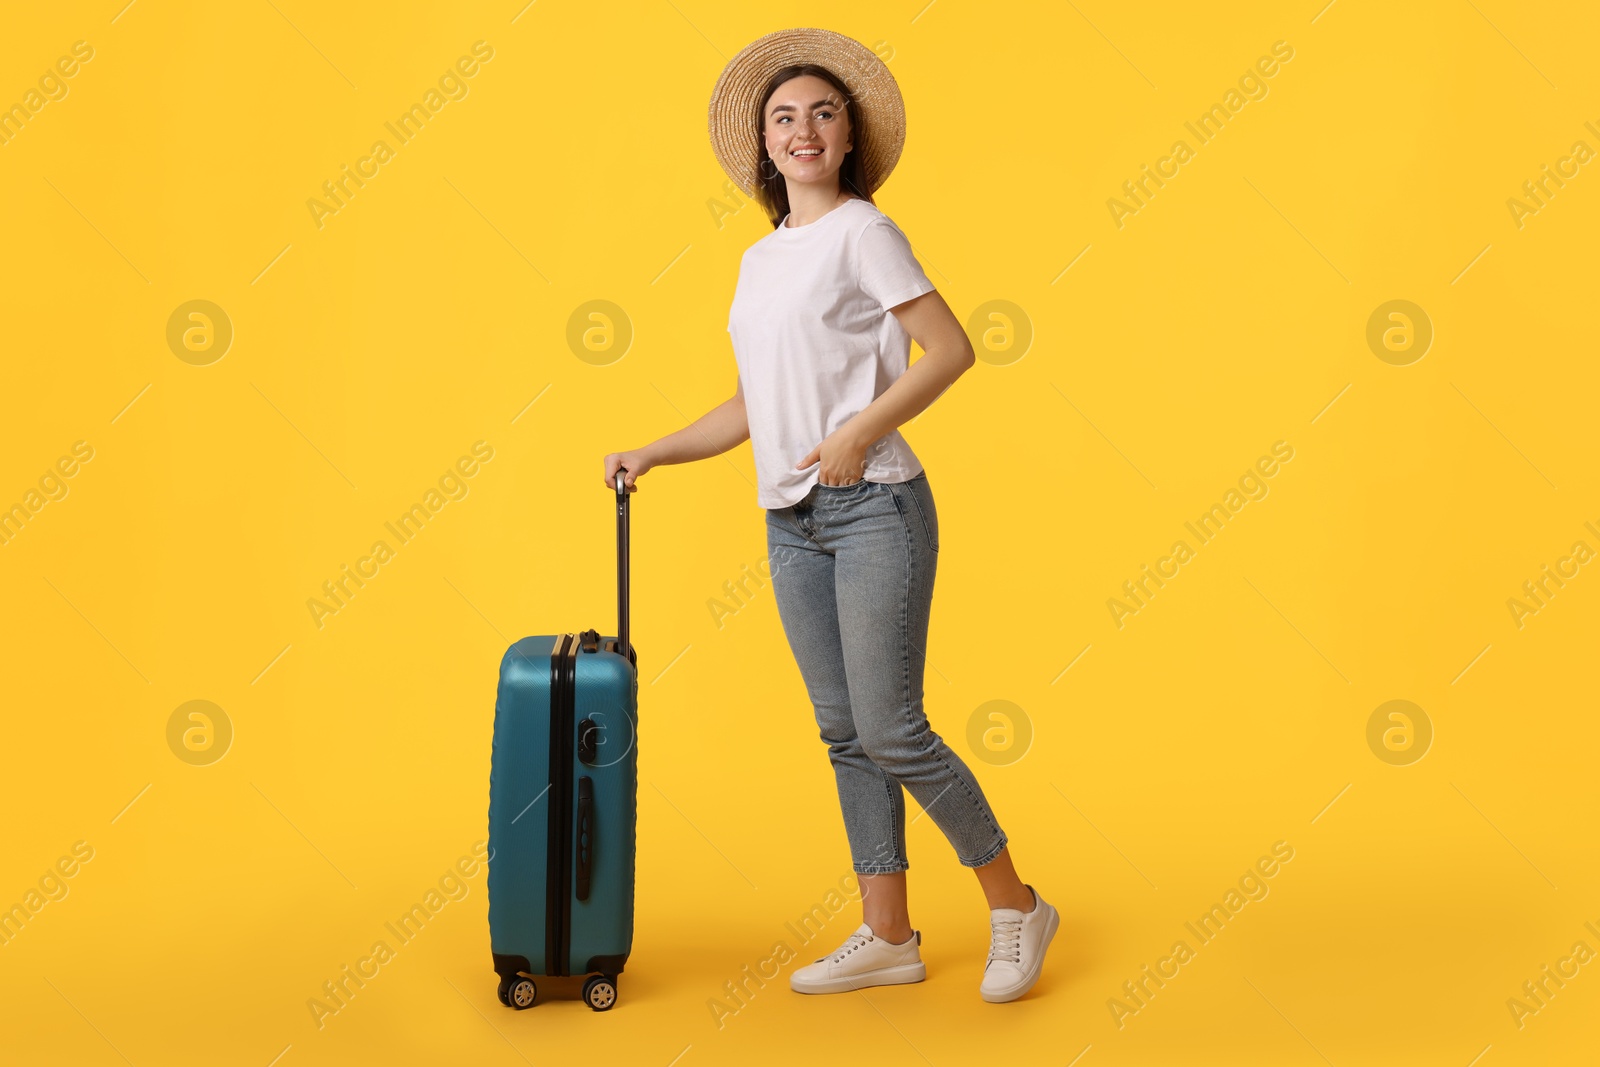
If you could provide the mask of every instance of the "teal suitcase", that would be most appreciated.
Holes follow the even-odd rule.
[[[492,954],[501,1003],[521,1011],[535,1004],[537,976],[586,976],[581,997],[595,1011],[609,1010],[616,1002],[618,978],[630,954],[633,934],[637,800],[637,658],[628,636],[628,495],[620,473],[616,480],[619,635],[605,638],[595,630],[523,638],[510,647],[501,661],[494,721],[490,784],[487,890]]]

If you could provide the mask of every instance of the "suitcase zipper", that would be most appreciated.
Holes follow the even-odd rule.
[[[572,760],[572,725],[575,701],[575,660],[576,636],[569,633],[561,636],[552,654],[551,723],[549,766],[551,799],[547,837],[549,847],[547,863],[546,948],[545,974],[553,976],[566,975],[570,943],[570,887]]]

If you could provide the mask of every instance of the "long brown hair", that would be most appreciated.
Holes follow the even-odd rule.
[[[812,75],[829,83],[845,103],[845,110],[849,119],[853,146],[842,161],[839,171],[840,188],[873,203],[863,162],[867,140],[872,134],[864,122],[855,98],[833,72],[817,64],[805,63],[783,67],[772,76],[760,97],[754,128],[758,148],[757,179],[755,195],[775,229],[790,210],[786,179],[771,160],[765,146],[764,130],[766,105],[779,86],[796,77]]]

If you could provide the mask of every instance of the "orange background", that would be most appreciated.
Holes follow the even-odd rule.
[[[0,40],[0,103],[41,101],[0,147],[8,223],[0,506],[25,508],[0,548],[6,667],[0,906],[38,904],[0,948],[7,1058],[23,1063],[553,1062],[597,1055],[649,1063],[964,1062],[1499,1065],[1585,1062],[1596,1038],[1600,981],[1588,964],[1520,1025],[1507,1003],[1582,944],[1600,950],[1593,668],[1600,579],[1567,556],[1600,545],[1591,314],[1600,180],[1570,152],[1600,146],[1592,9],[1485,2],[1191,5],[727,4],[213,5],[114,0],[11,12]],[[819,998],[789,992],[786,971],[839,943],[859,920],[827,758],[765,582],[731,602],[724,585],[760,573],[766,542],[749,450],[648,474],[634,498],[634,623],[641,675],[638,934],[613,1013],[595,1016],[556,981],[520,1014],[495,1001],[481,868],[496,663],[523,634],[614,627],[613,528],[600,460],[680,428],[734,391],[725,324],[741,253],[769,223],[730,191],[706,143],[706,96],[726,60],[757,35],[796,24],[848,32],[885,57],[908,102],[906,154],[878,198],[975,340],[981,362],[904,431],[928,469],[943,534],[926,685],[932,724],[975,765],[1023,873],[1064,915],[1043,979],[1024,1001],[996,1007],[976,995],[989,933],[983,897],[928,818],[911,826],[911,903],[930,977],[923,984]],[[1119,628],[1108,605],[1281,440],[1294,454]],[[1132,1015],[1112,1004],[1280,841],[1294,855]],[[492,51],[334,214],[307,207],[482,40]],[[433,890],[431,920],[331,1016],[307,1006]],[[1293,50],[1208,143],[1187,131],[1278,43]],[[1120,227],[1109,204],[1183,138],[1192,154]],[[1509,605],[1549,564],[1570,575],[1521,625]],[[1570,176],[1532,215],[1507,206],[1548,165]],[[369,576],[331,615],[306,606],[350,566]],[[728,996],[780,943],[793,953],[777,978]],[[433,489],[426,524],[406,541],[386,529]],[[68,78],[45,78],[80,40],[93,49]],[[827,922],[805,942],[787,926],[816,907]]]

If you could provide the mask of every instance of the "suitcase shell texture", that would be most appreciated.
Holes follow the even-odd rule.
[[[492,952],[505,1001],[507,981],[518,975],[583,975],[597,972],[612,980],[611,998],[632,947],[637,815],[637,672],[632,657],[617,654],[615,640],[591,632],[536,636],[517,641],[503,656],[497,693],[490,780],[488,888]]]

